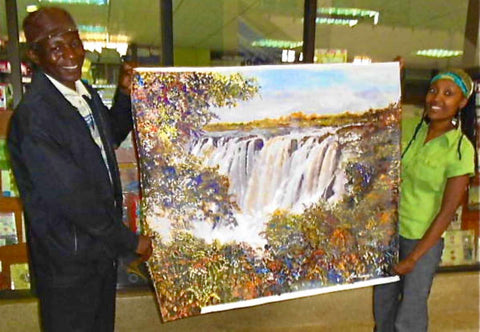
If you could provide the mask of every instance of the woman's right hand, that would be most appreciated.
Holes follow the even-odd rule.
[[[417,261],[412,258],[408,257],[407,258],[401,261],[393,267],[394,272],[399,275],[405,275],[413,271],[416,265]]]

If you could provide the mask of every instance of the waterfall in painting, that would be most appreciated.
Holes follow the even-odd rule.
[[[196,224],[197,235],[211,241],[216,237],[224,241],[237,240],[247,242],[256,247],[266,245],[266,240],[252,234],[251,229],[258,230],[257,234],[262,231],[270,214],[278,209],[299,212],[322,199],[332,203],[341,198],[345,191],[346,179],[341,165],[346,162],[347,149],[341,150],[339,140],[334,128],[313,129],[307,131],[296,131],[280,134],[273,134],[265,130],[254,132],[208,133],[191,143],[189,152],[203,159],[205,166],[218,166],[220,173],[229,177],[230,183],[229,192],[233,195],[240,209],[236,215],[238,224],[234,234],[227,232],[228,237],[222,236],[223,229],[214,230],[203,224]]]

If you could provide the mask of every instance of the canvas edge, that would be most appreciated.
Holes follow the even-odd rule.
[[[393,277],[380,278],[343,285],[338,285],[314,289],[298,291],[271,296],[242,301],[221,304],[204,307],[201,308],[201,314],[211,313],[216,312],[234,309],[243,308],[259,305],[275,302],[301,298],[316,295],[339,291],[360,288],[377,285],[395,282],[400,280],[399,276],[391,276]]]

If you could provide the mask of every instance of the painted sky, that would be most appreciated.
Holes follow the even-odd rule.
[[[334,114],[346,112],[362,112],[372,108],[382,108],[400,100],[400,84],[398,64],[396,62],[371,64],[293,65],[244,67],[237,67],[233,70],[239,72],[246,77],[255,77],[260,85],[260,95],[246,102],[241,102],[235,109],[221,108],[213,111],[219,115],[219,119],[213,122],[243,122],[268,118],[276,118],[296,112],[303,112],[307,114]],[[226,69],[214,68],[226,73]]]

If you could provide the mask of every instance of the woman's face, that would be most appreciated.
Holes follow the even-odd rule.
[[[463,94],[461,90],[453,81],[446,79],[440,79],[431,84],[426,96],[425,108],[426,114],[431,121],[451,121],[458,111],[467,105],[468,99]]]

